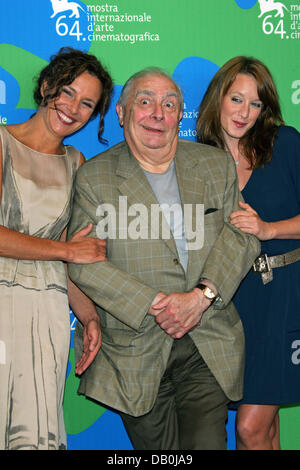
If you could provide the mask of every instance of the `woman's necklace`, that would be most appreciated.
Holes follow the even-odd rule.
[[[239,149],[235,149],[238,151],[234,152],[230,149],[228,145],[226,145],[225,149],[230,153],[231,153],[232,156],[235,162],[235,164],[237,167],[240,163],[241,159],[241,155],[239,151]]]
[[[240,164],[241,160],[242,156],[241,158],[241,154],[238,150],[236,153],[232,153],[233,159],[234,157],[235,165],[238,166]]]
[[[232,153],[233,158],[236,166],[238,166],[240,164],[241,160],[241,155],[238,151],[237,156],[236,156]]]

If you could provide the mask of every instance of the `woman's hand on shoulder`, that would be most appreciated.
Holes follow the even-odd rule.
[[[272,223],[265,222],[260,218],[258,214],[249,204],[239,201],[239,204],[242,209],[232,212],[229,218],[230,223],[244,232],[255,235],[259,240],[269,240],[274,238]]]

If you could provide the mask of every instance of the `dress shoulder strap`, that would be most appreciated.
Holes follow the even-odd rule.
[[[79,166],[81,152],[73,146],[71,145],[67,145],[66,148],[66,152],[72,163],[73,169],[76,172]]]

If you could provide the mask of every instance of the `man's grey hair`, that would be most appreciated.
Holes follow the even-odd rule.
[[[146,76],[159,75],[165,76],[173,82],[177,90],[179,98],[180,104],[180,110],[184,109],[183,108],[183,97],[182,92],[179,85],[174,81],[168,72],[161,68],[157,67],[148,67],[138,72],[133,75],[128,79],[123,87],[121,94],[117,102],[124,108],[127,104],[129,96],[135,83],[138,79]]]

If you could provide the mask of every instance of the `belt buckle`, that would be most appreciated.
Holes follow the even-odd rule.
[[[254,272],[259,274],[266,273],[271,271],[269,263],[268,256],[265,254],[263,254],[256,258],[256,259],[253,264],[253,268]]]

